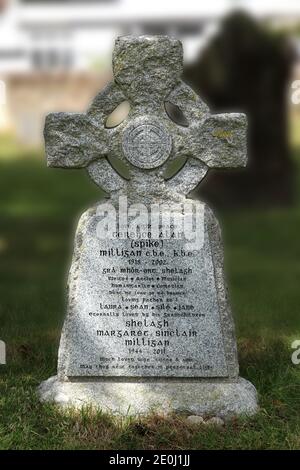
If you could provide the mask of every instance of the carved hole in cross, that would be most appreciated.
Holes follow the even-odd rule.
[[[118,158],[114,157],[110,155],[110,156],[107,157],[107,159],[112,167],[120,176],[126,180],[130,180],[130,172],[128,166],[122,161]]]
[[[169,162],[167,162],[166,168],[164,172],[163,176],[165,180],[168,180],[174,177],[183,167],[186,163],[188,158],[187,156],[179,156]]]
[[[105,127],[108,128],[114,128],[121,124],[127,117],[130,111],[130,106],[129,102],[126,100],[122,102],[110,113],[106,119],[105,123]]]
[[[176,105],[172,103],[169,101],[165,101],[164,104],[166,113],[171,120],[178,125],[185,127],[188,127],[189,125],[188,121],[185,116],[181,109]]]

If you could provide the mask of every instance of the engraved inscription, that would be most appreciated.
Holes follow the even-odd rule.
[[[69,358],[66,370],[67,376],[129,376],[228,377],[218,301],[214,277],[214,270],[209,243],[206,237],[203,247],[196,250],[187,248],[185,238],[176,238],[176,234],[168,239],[151,239],[151,226],[146,227],[150,239],[100,240],[94,236],[96,228],[96,218],[92,217],[88,225],[89,243],[80,245],[82,256],[89,261],[78,274],[77,280],[81,295],[73,309],[73,320],[69,330],[72,339],[72,353]]]

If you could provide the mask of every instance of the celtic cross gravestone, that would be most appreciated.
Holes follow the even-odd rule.
[[[40,398],[64,405],[92,404],[113,412],[128,413],[144,413],[152,409],[226,417],[242,413],[254,413],[258,407],[254,385],[239,377],[234,326],[227,297],[223,271],[223,256],[218,223],[211,210],[203,203],[189,197],[190,192],[200,183],[210,168],[231,168],[246,165],[246,117],[242,114],[228,114],[212,115],[204,103],[180,78],[182,71],[182,47],[179,41],[162,36],[120,37],[116,42],[113,57],[114,80],[95,98],[86,114],[55,113],[47,116],[45,128],[46,153],[49,167],[86,168],[92,180],[107,192],[107,198],[84,213],[79,221],[68,285],[68,308],[60,343],[57,375],[43,382],[39,388]],[[131,105],[128,116],[114,127],[107,127],[107,118],[125,100]],[[167,110],[174,108],[185,118],[180,121]]]

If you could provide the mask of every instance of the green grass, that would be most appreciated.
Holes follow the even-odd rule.
[[[191,428],[182,416],[170,416],[166,418],[154,415],[142,419],[118,418],[86,409],[79,413],[62,413],[53,406],[40,404],[36,395],[36,385],[56,372],[57,349],[65,305],[65,284],[76,221],[83,210],[102,197],[102,193],[88,179],[84,171],[67,171],[48,169],[40,158],[0,159],[0,338],[6,342],[8,351],[8,364],[0,367],[0,449],[272,449],[277,448],[300,449],[300,365],[296,366],[291,363],[291,341],[300,337],[299,302],[300,268],[300,197],[296,207],[264,211],[238,211],[218,214],[222,223],[230,294],[237,328],[241,375],[253,382],[258,389],[261,411],[254,418],[233,420],[222,430]]]

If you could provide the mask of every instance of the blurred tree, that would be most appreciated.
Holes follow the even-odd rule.
[[[287,102],[287,92],[294,55],[291,47],[285,36],[274,33],[264,28],[253,19],[244,13],[235,13],[225,19],[218,34],[201,54],[198,60],[185,70],[185,78],[210,106],[214,112],[231,111],[246,112],[249,122],[248,140],[249,160],[247,169],[227,174],[223,171],[212,171],[199,191],[203,199],[209,200],[216,205],[249,204],[287,204],[293,200],[293,165],[289,154]]]

